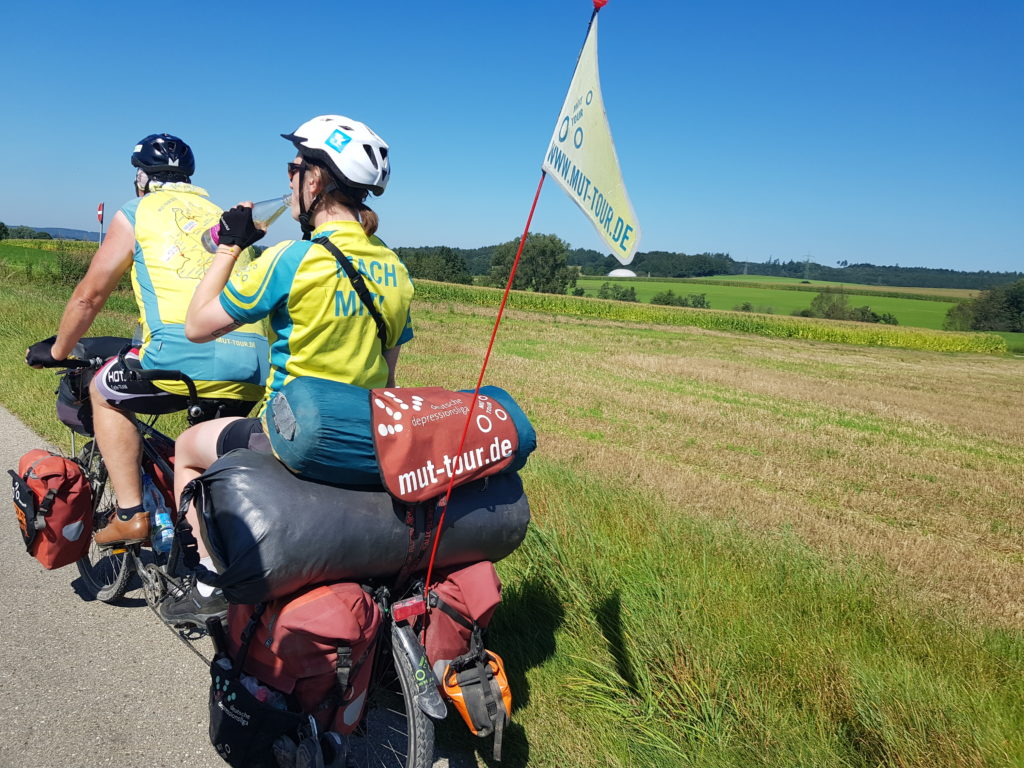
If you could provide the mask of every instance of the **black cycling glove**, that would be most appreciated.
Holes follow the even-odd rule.
[[[220,220],[218,236],[219,244],[230,245],[236,245],[244,249],[256,242],[266,234],[265,230],[260,229],[253,223],[251,207],[236,206],[223,213]]]
[[[25,359],[26,363],[30,366],[54,367],[60,365],[62,361],[55,360],[51,355],[52,346],[56,340],[56,335],[55,335],[29,346]]]

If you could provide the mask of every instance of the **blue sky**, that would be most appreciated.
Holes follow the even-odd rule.
[[[111,213],[131,195],[130,151],[136,140],[152,132],[173,132],[192,144],[199,162],[195,179],[222,205],[284,193],[290,146],[277,136],[316,114],[339,113],[368,122],[392,146],[393,176],[386,194],[374,203],[388,244],[476,247],[512,239],[521,232],[590,14],[590,0],[527,0],[523,2],[205,3],[74,3],[60,1],[14,4],[5,12],[3,118],[0,122],[0,222],[96,230],[95,207],[102,199]],[[830,3],[800,1],[688,3],[659,0],[611,0],[600,15],[600,63],[603,93],[623,174],[644,233],[640,250],[723,251],[740,261],[804,259],[967,269],[1024,270],[1024,5],[1020,0]],[[575,246],[605,250],[588,222],[553,181],[545,184],[532,230],[556,233]],[[270,240],[294,236],[298,228],[291,222],[274,224]]]

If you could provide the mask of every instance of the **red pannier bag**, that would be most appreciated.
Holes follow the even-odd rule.
[[[484,633],[501,599],[501,583],[492,562],[484,561],[443,573],[428,594],[428,604],[430,608],[425,631],[425,650],[441,689],[474,734],[483,737],[494,735],[493,752],[495,760],[501,760],[502,733],[511,716],[512,697],[502,659],[484,646]]]
[[[265,684],[289,696],[300,710],[315,717],[320,728],[346,734],[354,730],[362,718],[381,619],[380,610],[372,598],[358,584],[346,582],[325,585],[269,602],[259,622],[242,670]],[[228,615],[229,646],[233,657],[237,655],[242,633],[255,609],[254,605],[230,604]]]
[[[93,526],[92,489],[81,467],[77,462],[42,449],[35,449],[21,456],[17,473],[10,469],[14,504],[26,550],[47,569],[56,569],[75,562],[85,554],[90,544]]]
[[[431,609],[425,635],[425,650],[438,680],[442,679],[445,665],[468,652],[475,626],[483,633],[501,600],[501,583],[493,564],[487,560],[467,566],[443,572],[438,575],[428,600]]]

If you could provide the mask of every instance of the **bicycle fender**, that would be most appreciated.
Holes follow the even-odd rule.
[[[448,711],[437,687],[436,680],[424,650],[409,625],[392,623],[391,628],[393,642],[397,642],[411,663],[416,687],[414,698],[420,709],[428,716],[436,720],[444,719]]]

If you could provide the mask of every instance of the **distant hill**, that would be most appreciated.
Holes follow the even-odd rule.
[[[50,234],[54,239],[81,240],[95,242],[99,242],[99,232],[95,232],[75,229],[42,227],[32,227],[32,229]]]
[[[14,239],[49,239],[78,240],[92,242],[99,242],[99,232],[65,228],[49,227],[32,227],[24,225],[7,225],[8,229],[7,237]]]

